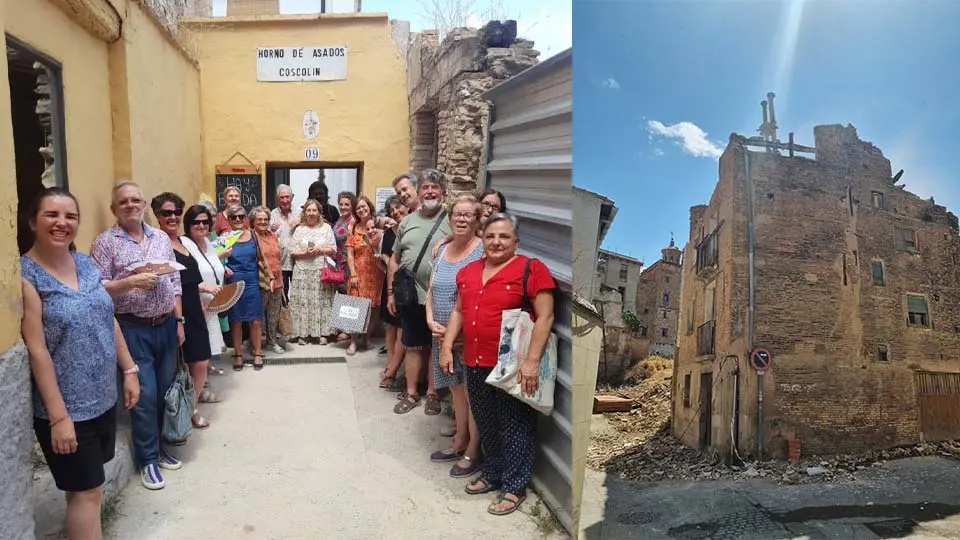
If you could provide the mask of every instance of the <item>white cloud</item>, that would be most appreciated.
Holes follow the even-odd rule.
[[[723,153],[723,148],[718,144],[708,139],[707,133],[694,123],[685,121],[670,125],[666,125],[656,120],[648,120],[646,128],[651,135],[651,139],[655,136],[671,139],[682,148],[684,152],[696,157],[704,157],[717,158]]]
[[[620,85],[614,78],[610,77],[604,80],[601,83],[604,87],[615,90],[620,90]]]
[[[656,157],[660,157],[664,155],[665,153],[662,149],[658,148],[655,148],[653,151],[653,155]]]

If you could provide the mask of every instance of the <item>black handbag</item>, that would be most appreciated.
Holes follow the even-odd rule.
[[[401,268],[394,274],[393,287],[393,294],[395,302],[397,306],[413,306],[418,304],[417,286],[416,273],[435,233],[446,216],[446,212],[444,210],[438,217],[427,237],[416,260],[412,270],[407,268]]]

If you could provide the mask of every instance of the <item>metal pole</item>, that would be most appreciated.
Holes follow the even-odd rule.
[[[758,457],[758,461],[762,461],[763,457],[763,394],[764,372],[758,370],[758,433],[757,437]]]

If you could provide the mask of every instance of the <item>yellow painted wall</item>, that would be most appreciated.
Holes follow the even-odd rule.
[[[6,32],[62,63],[63,73],[68,188],[77,196],[81,208],[82,222],[77,242],[78,250],[87,251],[92,240],[112,219],[109,210],[109,188],[114,178],[111,111],[107,44],[91,35],[73,21],[61,10],[46,0],[6,0],[4,28]],[[4,115],[3,128],[9,130],[9,115]],[[4,106],[9,107],[9,97],[4,97]]]
[[[11,110],[8,84],[2,84],[0,88],[0,165],[0,209],[0,255],[0,294],[0,319],[9,322],[0,326],[0,352],[4,352],[18,342],[20,338],[18,324],[9,324],[14,321],[19,321],[22,310],[20,288],[17,238],[16,234],[17,220],[16,183],[12,129],[10,121]],[[5,25],[7,4],[16,0],[0,0],[0,26]],[[0,78],[6,82],[8,75],[5,55],[0,62]]]
[[[366,14],[357,16],[276,17],[269,19],[226,18],[189,22],[196,54],[201,64],[202,110],[204,137],[204,171],[207,189],[213,193],[215,168],[238,150],[260,165],[268,161],[302,161],[306,146],[317,145],[323,161],[364,161],[362,192],[373,200],[376,188],[389,186],[393,178],[409,167],[409,128],[405,62],[392,36],[388,17]],[[346,46],[348,50],[348,80],[328,82],[258,82],[256,75],[256,47],[321,46]],[[302,114],[309,109],[316,110],[320,120],[320,136],[314,142],[303,139]]]
[[[200,76],[198,67],[166,37],[158,26],[139,5],[130,2],[124,26],[126,81],[129,112],[130,155],[133,180],[139,183],[148,199],[165,190],[177,193],[190,204],[197,200],[201,187],[202,154],[200,108]]]

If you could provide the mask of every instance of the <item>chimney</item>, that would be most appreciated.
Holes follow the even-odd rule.
[[[762,109],[762,113],[763,121],[762,121],[764,125],[768,123],[768,101],[764,100],[760,102]]]
[[[769,108],[770,122],[776,126],[776,120],[774,106],[774,101],[775,95],[772,91],[767,94]]]
[[[271,15],[280,15],[279,0],[226,0],[226,15],[244,17]]]

